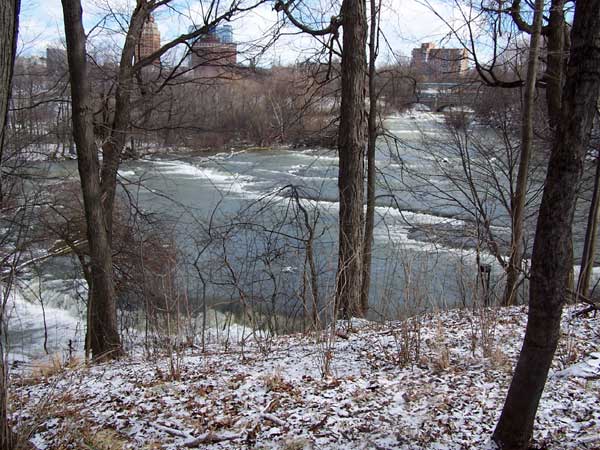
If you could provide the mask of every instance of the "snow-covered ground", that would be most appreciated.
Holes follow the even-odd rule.
[[[353,332],[336,332],[334,340],[298,335],[248,341],[226,349],[217,345],[205,353],[188,353],[179,360],[176,380],[166,357],[156,361],[133,357],[113,363],[65,370],[51,378],[21,379],[13,382],[12,403],[18,428],[31,434],[31,440],[38,448],[167,449],[193,448],[212,449],[494,449],[489,438],[501,410],[516,356],[520,347],[526,316],[524,308],[487,310],[455,310],[384,325],[369,324]],[[535,448],[556,449],[600,449],[600,317],[569,318],[575,308],[569,308],[564,315],[562,340],[539,408],[535,429]],[[322,377],[328,355],[331,359],[331,373]]]

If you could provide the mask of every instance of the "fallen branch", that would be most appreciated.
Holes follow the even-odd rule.
[[[203,444],[212,444],[226,441],[235,440],[241,438],[241,435],[237,433],[223,433],[219,434],[212,432],[207,432],[202,435],[193,439],[186,441],[183,445],[188,448],[194,448],[199,446]]]
[[[282,427],[286,425],[286,422],[271,414],[267,413],[261,413],[260,417]]]
[[[572,317],[575,318],[587,314],[591,312],[600,311],[600,302],[597,302],[591,299],[571,290],[567,290],[567,293],[576,301],[580,301],[589,305],[589,306],[583,309],[572,314]]]
[[[600,311],[600,304],[596,303],[592,303],[591,305],[579,311],[577,311],[571,316],[574,318],[582,316],[591,312]]]
[[[148,424],[154,428],[167,434],[174,437],[179,437],[187,439],[192,439],[193,437],[189,434],[173,428],[158,424],[148,422]]]

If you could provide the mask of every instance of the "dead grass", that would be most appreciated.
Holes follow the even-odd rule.
[[[33,361],[30,376],[23,378],[23,382],[34,384],[40,383],[63,373],[68,369],[72,369],[80,367],[83,363],[81,359],[74,357],[69,359],[69,361],[65,361],[59,353],[54,353],[47,358]]]

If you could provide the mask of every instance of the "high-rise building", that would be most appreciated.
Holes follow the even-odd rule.
[[[218,27],[215,29],[215,33],[219,39],[221,43],[229,44],[233,43],[233,33],[232,26],[227,24]]]
[[[190,62],[190,67],[198,74],[205,76],[217,76],[227,69],[236,66],[237,62],[237,45],[233,41],[233,33],[231,25],[225,25],[215,28],[205,35],[201,36],[191,43],[192,51]],[[190,27],[190,32],[194,32],[194,27]]]
[[[65,75],[68,71],[67,56],[66,50],[61,48],[49,47],[46,50],[46,68],[48,76],[61,76]]]
[[[144,24],[138,41],[136,45],[135,54],[135,58],[136,62],[150,55],[160,49],[160,32],[153,16],[154,15],[150,15]],[[160,58],[158,58],[151,63],[155,65],[160,65]]]
[[[462,76],[468,69],[468,61],[466,49],[462,48],[444,49],[446,48],[436,48],[435,43],[423,43],[420,47],[412,50],[412,57],[411,66],[420,72],[426,75],[441,76]]]
[[[416,48],[412,50],[412,55],[411,66],[419,70],[427,68],[429,58],[429,54],[431,50],[435,48],[435,43],[423,43],[420,48]]]

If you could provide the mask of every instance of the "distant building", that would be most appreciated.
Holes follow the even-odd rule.
[[[59,48],[48,47],[46,50],[46,67],[47,75],[52,77],[56,76],[60,77],[67,73],[68,68],[67,55],[66,50]]]
[[[136,62],[147,57],[160,49],[161,42],[160,37],[160,32],[153,16],[154,15],[150,15],[144,25],[135,49],[135,58]],[[155,65],[160,65],[160,58],[157,58],[151,63]]]
[[[39,70],[46,70],[46,59],[42,57],[36,56],[31,56],[27,57],[16,57],[15,65],[20,67],[21,69],[34,70],[38,71]]]
[[[411,66],[420,73],[436,77],[442,76],[462,76],[468,71],[468,61],[466,49],[462,48],[447,49],[443,48],[436,48],[435,43],[423,43],[420,47],[412,50],[412,55]]]
[[[225,44],[232,44],[233,42],[233,30],[231,25],[223,25],[216,28],[214,34],[219,38],[220,42],[224,43]]]
[[[207,34],[201,36],[191,43],[192,51],[190,61],[190,67],[198,75],[206,77],[213,77],[224,73],[229,68],[234,68],[237,64],[237,45],[233,41],[233,33],[231,25],[224,25],[214,29]],[[193,32],[195,28],[191,27],[189,32]]]

